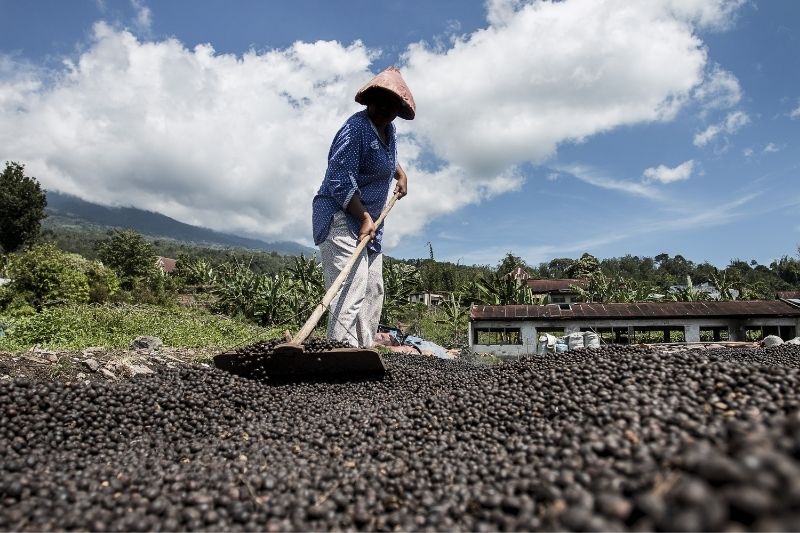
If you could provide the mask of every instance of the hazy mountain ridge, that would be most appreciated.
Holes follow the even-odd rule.
[[[316,250],[290,241],[268,242],[257,239],[238,236],[180,222],[165,215],[132,207],[108,207],[88,202],[77,197],[52,191],[47,191],[47,223],[56,226],[92,226],[96,228],[131,228],[148,237],[165,238],[196,245],[216,247],[232,247],[271,252],[287,255],[313,254]]]

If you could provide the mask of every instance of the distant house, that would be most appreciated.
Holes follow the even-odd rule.
[[[165,273],[171,273],[175,270],[177,261],[175,259],[159,256],[158,255],[156,263]]]
[[[408,300],[411,303],[417,303],[424,304],[428,307],[437,306],[443,303],[447,297],[447,295],[442,293],[422,292],[417,293],[413,293],[409,295]]]
[[[543,296],[547,297],[550,303],[572,303],[581,301],[580,293],[573,287],[578,287],[584,289],[588,288],[588,280],[582,279],[562,278],[564,279],[527,279],[526,283],[534,296]]]

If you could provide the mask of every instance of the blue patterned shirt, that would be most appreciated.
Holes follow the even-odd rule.
[[[351,116],[337,133],[329,150],[327,170],[321,186],[312,203],[313,210],[312,219],[314,241],[317,246],[327,238],[334,212],[345,211],[348,228],[357,236],[361,226],[360,222],[345,209],[355,193],[359,193],[362,203],[374,221],[378,218],[386,203],[397,166],[396,131],[394,124],[387,126],[387,145],[382,142],[365,109]],[[368,247],[373,252],[381,252],[382,223]]]

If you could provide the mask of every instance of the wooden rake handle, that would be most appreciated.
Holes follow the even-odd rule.
[[[353,266],[363,250],[372,239],[372,237],[361,239],[354,252],[330,287],[325,294],[322,300],[316,307],[314,311],[296,335],[291,340],[291,344],[301,344],[311,333],[317,325],[320,319],[338,292],[351,270]],[[400,196],[399,193],[395,193],[390,199],[377,220],[375,222],[376,229],[380,226]]]

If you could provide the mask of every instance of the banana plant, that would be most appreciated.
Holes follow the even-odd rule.
[[[466,326],[468,312],[468,308],[462,305],[462,293],[455,292],[450,294],[441,306],[439,311],[444,318],[435,320],[435,322],[446,326],[451,336],[451,343],[455,345],[459,343],[460,337],[463,337]]]
[[[708,293],[699,289],[695,288],[692,282],[691,277],[687,275],[686,280],[686,284],[684,287],[680,287],[674,290],[670,296],[673,301],[705,301],[709,299]]]
[[[416,267],[396,261],[386,260],[383,270],[384,290],[384,303],[381,318],[383,322],[391,322],[397,319],[402,309],[408,304],[409,296],[420,289],[421,283],[420,273]]]

